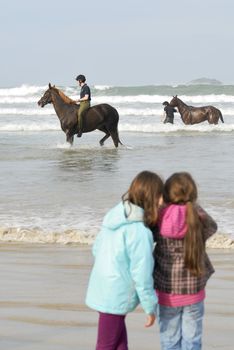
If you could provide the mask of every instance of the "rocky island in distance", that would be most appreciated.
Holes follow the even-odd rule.
[[[222,82],[216,79],[212,79],[203,77],[203,78],[196,79],[192,80],[191,81],[186,84],[188,85],[222,85]]]

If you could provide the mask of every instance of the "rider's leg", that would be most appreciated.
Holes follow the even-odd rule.
[[[86,100],[88,101],[82,101],[80,102],[80,106],[78,112],[78,132],[77,136],[80,137],[82,136],[83,128],[83,115],[86,110],[90,107],[90,101]]]

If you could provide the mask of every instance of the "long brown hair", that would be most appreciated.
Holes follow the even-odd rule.
[[[204,270],[203,262],[203,258],[205,250],[205,245],[202,234],[202,225],[197,212],[196,207],[195,209],[198,193],[196,184],[192,177],[189,173],[185,172],[181,172],[179,173],[175,173],[167,179],[164,188],[164,200],[166,203],[181,204],[185,204],[187,209],[186,214],[186,221],[188,228],[187,232],[184,239],[184,253],[185,267],[189,269],[191,273],[197,276],[201,275]]]
[[[128,191],[122,196],[123,201],[128,201],[144,209],[144,224],[148,227],[152,227],[156,224],[158,216],[158,210],[160,198],[162,197],[163,191],[163,182],[161,178],[155,173],[148,171],[142,171],[134,178],[130,186]]]

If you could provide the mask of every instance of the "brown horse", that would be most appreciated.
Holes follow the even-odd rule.
[[[66,96],[63,92],[54,86],[52,87],[49,82],[49,89],[46,90],[44,94],[38,102],[39,106],[43,107],[47,104],[52,103],[55,111],[60,121],[61,128],[66,135],[66,141],[72,145],[74,140],[74,135],[78,133],[78,121],[77,112],[79,108],[75,101]],[[111,136],[115,146],[117,148],[119,143],[122,144],[119,138],[118,129],[119,116],[117,110],[113,107],[108,104],[99,104],[89,108],[83,116],[83,133],[91,132],[97,129],[105,133],[105,135],[99,142],[102,147],[105,140]]]
[[[218,109],[212,106],[196,107],[186,105],[183,101],[179,99],[176,94],[170,102],[170,105],[174,107],[178,107],[179,112],[184,123],[184,124],[189,125],[195,124],[203,122],[207,120],[209,124],[218,124],[219,119],[224,123],[223,117],[221,111]]]

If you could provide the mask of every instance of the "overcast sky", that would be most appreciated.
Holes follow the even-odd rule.
[[[119,85],[176,84],[203,77],[214,78],[228,84],[234,83],[234,0],[67,0],[39,0],[0,0],[0,87],[18,86],[22,84],[44,85],[49,82],[53,84],[71,86],[76,84],[75,79],[77,74],[85,74],[90,85]]]

